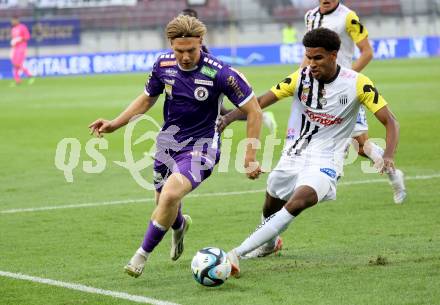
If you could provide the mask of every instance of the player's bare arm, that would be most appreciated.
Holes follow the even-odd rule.
[[[360,52],[360,56],[352,65],[352,69],[358,72],[362,71],[368,64],[373,58],[373,49],[367,37],[356,44]]]
[[[394,171],[394,156],[397,146],[399,138],[399,124],[397,120],[393,114],[386,105],[375,113],[376,118],[383,124],[386,129],[386,146],[385,151],[383,157],[384,163],[381,172]]]
[[[250,101],[245,104],[236,110],[244,113],[247,117],[247,138],[252,141],[252,140],[259,139],[261,129],[262,119],[262,112],[260,107],[258,104],[257,98],[253,96]],[[245,167],[248,178],[253,179],[257,179],[261,172],[261,168],[256,160],[256,149],[250,141],[247,146],[246,150],[245,161],[244,167]]]
[[[221,132],[228,126],[232,123],[238,120],[246,120],[247,116],[244,112],[239,109],[235,109],[235,110],[229,112],[222,116],[219,120],[217,124],[217,129],[218,127],[219,132]],[[261,109],[263,109],[273,104],[278,101],[278,100],[274,93],[270,91],[269,91],[264,94],[263,95],[258,97],[258,105],[259,103]]]
[[[110,133],[125,125],[136,115],[143,114],[149,110],[153,106],[156,101],[158,97],[151,97],[145,94],[146,93],[141,93],[118,117],[110,121],[105,119],[98,119],[89,125],[90,130],[91,134],[93,134],[98,137],[102,137],[104,133]]]
[[[379,110],[375,114],[376,118],[383,124],[386,129],[386,146],[383,158],[384,163],[380,173],[382,173],[390,171],[394,171],[394,156],[396,148],[398,143],[399,137],[399,124],[392,112],[391,112],[387,106],[385,106]]]

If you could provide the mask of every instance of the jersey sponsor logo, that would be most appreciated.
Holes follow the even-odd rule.
[[[213,86],[214,85],[213,81],[206,80],[200,79],[195,79],[194,82],[196,84],[209,86]]]
[[[227,78],[227,82],[228,86],[232,88],[235,94],[239,99],[244,97],[245,96],[240,87],[237,80],[234,76],[233,77],[232,75]]]
[[[320,171],[332,178],[336,178],[336,171],[330,168],[320,168]]]
[[[353,79],[357,77],[357,75],[354,71],[348,70],[344,70],[340,73],[339,77],[350,78],[348,79]]]
[[[344,94],[340,95],[339,94],[338,99],[340,104],[342,105],[346,105],[348,102],[348,95]]]
[[[174,85],[175,84],[175,80],[173,79],[164,79],[165,82],[170,85]]]
[[[204,87],[202,87],[200,86],[196,88],[194,92],[194,97],[199,101],[204,101],[208,98],[209,94],[208,90]]]
[[[170,61],[161,61],[160,63],[160,67],[165,67],[174,66],[178,63],[177,62],[176,60],[172,60]]]
[[[164,71],[165,73],[166,74],[170,76],[176,76],[178,72],[176,69],[171,69],[169,68]]]
[[[205,75],[213,79],[214,79],[218,71],[214,69],[204,65],[201,70],[200,72]]]
[[[318,113],[311,111],[307,109],[306,113],[311,120],[319,123],[326,126],[330,126],[336,124],[341,124],[343,120],[343,118],[337,117],[336,116],[325,113]]]
[[[243,81],[249,86],[250,86],[250,84],[244,75],[245,74],[243,74],[239,71],[236,69],[232,67],[229,67],[229,69],[237,74],[238,74],[239,77],[242,78]]]

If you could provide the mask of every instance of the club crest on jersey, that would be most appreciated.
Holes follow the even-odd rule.
[[[196,88],[194,92],[194,97],[199,101],[205,101],[208,97],[209,94],[208,90],[204,87],[200,86]]]
[[[308,95],[310,91],[310,88],[308,87],[304,87],[301,94],[301,100],[302,102],[306,102],[308,98]]]
[[[345,94],[341,95],[337,98],[339,99],[339,103],[342,105],[346,105],[348,102],[348,96]]]

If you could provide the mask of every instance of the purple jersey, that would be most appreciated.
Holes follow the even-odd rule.
[[[182,70],[178,65],[173,53],[169,52],[160,56],[154,65],[145,87],[145,93],[150,96],[158,96],[165,90],[166,95],[165,102],[164,124],[158,136],[158,150],[169,149],[175,151],[186,150],[195,146],[204,146],[208,143],[211,148],[218,149],[220,138],[216,128],[216,121],[219,117],[223,96],[227,96],[233,104],[238,107],[248,102],[254,96],[252,89],[241,73],[220,61],[213,56],[202,52],[198,65],[191,71]]]

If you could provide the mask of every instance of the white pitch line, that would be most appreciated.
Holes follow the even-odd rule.
[[[53,210],[60,209],[79,208],[83,208],[100,206],[115,205],[129,204],[134,203],[155,201],[155,198],[145,198],[141,199],[132,199],[113,201],[109,201],[90,203],[75,204],[55,206],[50,206],[31,208],[21,208],[5,210],[0,211],[0,214],[9,214],[25,212],[31,212]],[[251,193],[256,193],[265,191],[265,189],[261,189],[259,190],[240,191],[226,192],[210,193],[194,194],[190,194],[185,198],[211,197],[212,196],[227,196],[244,194]]]
[[[154,198],[144,198],[140,199],[130,199],[114,201],[106,201],[102,202],[86,203],[65,205],[53,206],[49,206],[30,208],[20,208],[4,210],[0,210],[0,214],[10,214],[28,212],[33,212],[53,210],[62,209],[95,207],[100,206],[129,204],[143,202],[151,202],[155,200]],[[196,194],[190,194],[185,198],[213,197],[218,196],[229,196],[247,194],[265,192],[265,189],[259,189],[257,190],[238,191],[226,192],[219,192]],[[367,180],[363,180],[342,182],[338,183],[338,186],[342,186],[379,183],[388,182],[388,179],[369,179]],[[440,178],[440,174],[434,174],[432,175],[421,175],[411,176],[405,177],[405,180],[427,180],[431,179]]]
[[[176,303],[156,299],[137,295],[132,295],[127,293],[101,289],[74,283],[72,283],[43,278],[31,276],[19,273],[13,273],[0,270],[0,276],[23,280],[65,288],[84,292],[89,293],[108,296],[115,298],[128,300],[134,302],[146,304],[157,305],[181,305]]]

